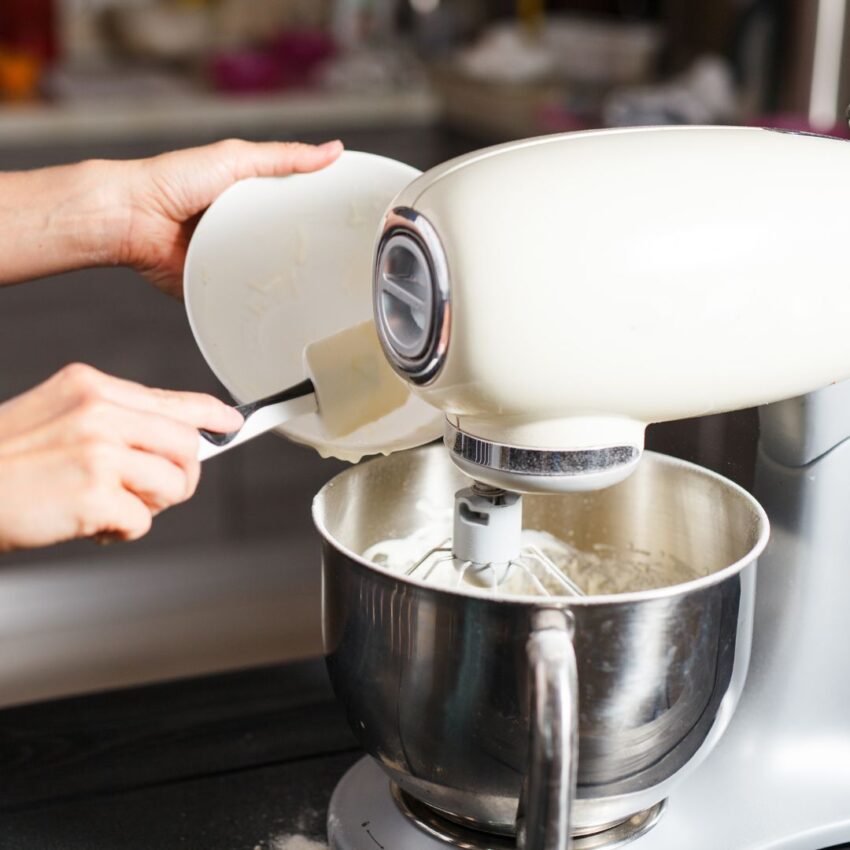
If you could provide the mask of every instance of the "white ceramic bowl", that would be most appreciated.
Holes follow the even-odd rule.
[[[240,403],[265,396],[307,378],[302,358],[305,345],[372,317],[371,283],[374,249],[384,214],[394,197],[420,173],[410,166],[370,154],[346,151],[337,162],[320,172],[279,178],[253,178],[235,184],[215,201],[200,221],[189,247],[184,276],[186,310],[195,338],[209,366]],[[321,452],[354,461],[365,455],[413,447],[437,438],[442,430],[442,415],[413,395],[402,408],[342,438],[329,442],[317,415],[303,416],[278,429],[290,439],[316,447]]]

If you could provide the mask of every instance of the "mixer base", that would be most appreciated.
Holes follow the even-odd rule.
[[[448,820],[392,785],[386,776],[371,758],[366,757],[354,765],[345,775],[335,789],[329,806],[328,831],[330,845],[333,850],[393,850],[402,846],[406,850],[445,850],[448,846],[469,850],[516,850],[516,841],[510,837],[490,834],[465,827]],[[658,821],[665,807],[664,801],[648,810],[596,833],[573,837],[570,850],[614,850],[627,844],[650,830]]]

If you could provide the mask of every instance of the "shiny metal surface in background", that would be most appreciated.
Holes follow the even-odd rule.
[[[313,516],[323,537],[323,630],[329,673],[361,744],[405,792],[463,823],[497,832],[512,833],[529,756],[528,640],[536,611],[554,606],[569,609],[575,621],[574,641],[578,672],[578,775],[572,827],[583,830],[624,818],[665,798],[676,774],[699,752],[701,759],[729,718],[740,693],[749,655],[755,559],[766,541],[768,521],[756,502],[737,486],[699,467],[649,452],[627,481],[600,492],[527,497],[525,526],[568,537],[573,545],[588,550],[597,543],[664,553],[694,566],[704,577],[686,584],[636,594],[576,599],[504,599],[440,590],[381,570],[356,555],[381,539],[409,534],[423,521],[422,505],[450,506],[455,490],[468,484],[439,445],[369,462],[338,475],[316,497]]]

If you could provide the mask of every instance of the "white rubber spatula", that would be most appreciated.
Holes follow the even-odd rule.
[[[205,460],[237,446],[298,416],[318,412],[326,435],[331,438],[340,437],[382,417],[405,404],[409,395],[408,387],[391,369],[384,356],[372,321],[366,321],[308,345],[303,352],[309,378],[292,387],[259,400],[237,406],[245,421],[239,430],[222,434],[200,430],[198,460]]]

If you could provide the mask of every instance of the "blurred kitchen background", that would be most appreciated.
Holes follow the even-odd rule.
[[[94,157],[137,157],[232,136],[317,142],[340,136],[349,148],[384,154],[424,169],[460,153],[504,140],[589,127],[668,123],[740,123],[846,135],[848,17],[845,0],[465,0],[0,0],[0,169],[28,168]],[[312,495],[341,465],[270,435],[207,464],[196,499],[161,516],[145,541],[102,548],[88,542],[0,557],[0,705],[83,691],[320,654],[319,549],[309,512]],[[226,397],[195,348],[181,306],[156,293],[131,271],[111,269],[75,273],[0,292],[0,399],[19,393],[74,359],[149,385],[210,391]],[[693,458],[750,486],[757,421],[750,411],[650,429],[649,446]]]

